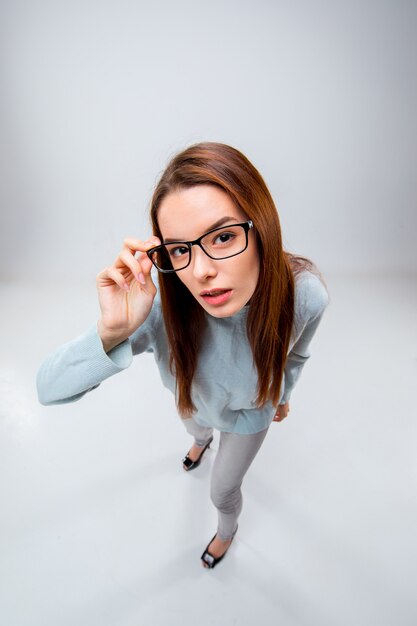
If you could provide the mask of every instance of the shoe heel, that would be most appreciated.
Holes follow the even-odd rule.
[[[182,461],[185,471],[189,471],[198,467],[202,459],[205,452],[210,446],[213,441],[213,437],[211,437],[210,441],[205,445],[201,453],[199,458],[194,462],[191,461],[188,456],[188,452],[187,454]]]

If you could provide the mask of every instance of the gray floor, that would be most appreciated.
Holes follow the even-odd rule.
[[[259,622],[266,626],[409,626],[417,624],[417,500],[417,413],[415,407],[417,360],[417,276],[384,277],[327,276],[332,300],[312,345],[312,355],[292,396],[290,416],[282,424],[274,424],[244,483],[244,508],[237,537],[226,559],[213,571],[204,570],[198,557],[215,530],[216,516],[208,496],[210,470],[217,447],[218,438],[197,471],[186,475],[179,461],[191,443],[162,384],[150,354],[137,358],[130,369],[107,381],[78,403],[49,407],[38,405],[33,381],[40,362],[51,349],[81,333],[97,316],[94,281],[89,285],[1,285],[2,326],[0,373],[1,392],[0,491],[0,620],[6,626],[174,626],[182,624],[251,626]]]

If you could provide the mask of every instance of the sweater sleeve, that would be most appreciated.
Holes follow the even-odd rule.
[[[154,306],[146,321],[133,335],[107,353],[104,350],[97,328],[97,323],[92,326],[80,336],[61,346],[46,358],[39,369],[36,382],[39,402],[44,405],[49,405],[73,402],[81,398],[88,392],[96,388],[106,379],[122,371],[130,366],[134,355],[147,351],[153,351],[154,327],[154,320],[159,316],[158,306]]]
[[[317,276],[310,273],[306,277],[301,278],[297,287],[295,309],[295,320],[294,324],[295,334],[295,339],[287,357],[285,368],[285,379],[284,393],[279,404],[285,404],[290,398],[292,392],[299,378],[303,368],[310,356],[310,344],[323,316],[324,311],[328,304],[329,300],[328,294],[323,284]]]
[[[97,387],[107,378],[129,367],[132,360],[132,352],[130,339],[123,342],[106,354],[104,350],[95,324],[84,333],[73,340],[61,346],[45,359],[40,368],[37,377],[37,385],[38,397],[41,404],[48,405],[72,402],[78,400],[89,391]]]

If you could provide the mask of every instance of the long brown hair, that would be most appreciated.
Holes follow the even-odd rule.
[[[254,224],[260,264],[258,284],[250,301],[247,322],[247,333],[258,375],[256,405],[261,406],[269,400],[276,405],[280,397],[280,391],[294,317],[294,300],[295,278],[304,268],[317,273],[317,269],[309,259],[291,254],[283,250],[280,222],[274,202],[263,179],[257,170],[241,152],[225,144],[207,142],[190,146],[172,159],[163,173],[156,187],[151,202],[151,216],[154,235],[163,240],[158,223],[158,210],[163,200],[169,193],[198,185],[213,185],[223,190]],[[196,409],[192,399],[191,387],[198,360],[199,347],[204,333],[205,323],[205,312],[176,274],[159,273],[159,281],[162,311],[166,328],[170,352],[170,368],[176,378],[177,390],[176,397],[178,410],[183,417],[189,417]]]

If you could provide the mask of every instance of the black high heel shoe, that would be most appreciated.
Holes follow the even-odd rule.
[[[204,566],[211,569],[215,567],[224,557],[232,544],[235,535],[237,531],[238,527],[237,526],[231,538],[231,542],[229,546],[223,554],[219,557],[214,557],[208,550],[210,545],[216,537],[217,533],[216,533],[207,546],[204,552],[201,557]]]
[[[212,435],[210,439],[208,442],[204,447],[199,457],[196,461],[192,461],[189,457],[187,452],[187,454],[182,461],[184,469],[187,471],[194,469],[199,465],[201,461],[205,451],[209,448],[213,440],[213,436]]]

